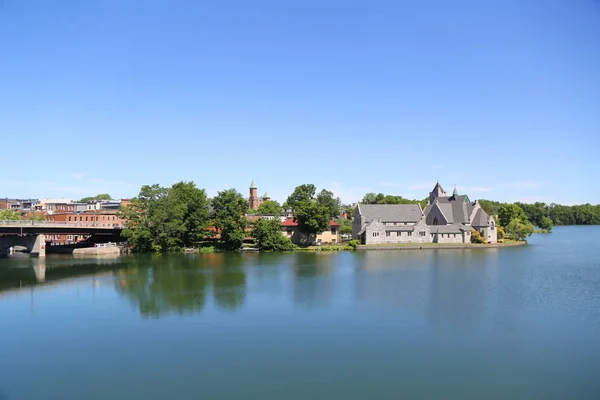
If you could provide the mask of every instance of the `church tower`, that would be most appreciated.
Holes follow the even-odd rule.
[[[446,197],[447,195],[446,193],[438,182],[437,182],[433,190],[431,191],[429,195],[429,204],[433,204],[436,198],[439,197]]]
[[[249,197],[248,201],[249,205],[249,209],[257,209],[259,205],[259,201],[257,194],[257,188],[255,184],[254,179],[251,183],[249,190]]]

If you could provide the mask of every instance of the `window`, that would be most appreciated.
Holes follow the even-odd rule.
[[[68,221],[71,221],[71,216],[69,216],[68,219]]]
[[[387,231],[386,232],[386,237],[390,237],[391,236],[391,232]]]
[[[84,217],[80,216],[79,221],[80,221],[84,220],[82,218]]]
[[[88,217],[86,215],[85,220],[86,221],[88,221]]]
[[[336,228],[331,228],[331,232],[332,234],[336,234]]]
[[[402,232],[399,231],[395,233],[398,235],[396,236],[401,237]]]
[[[420,231],[419,234],[420,237],[422,237],[426,236],[426,232],[424,231]]]
[[[413,236],[412,235],[412,232],[407,232],[409,237]]]
[[[288,229],[287,232],[288,235],[292,235],[293,231],[290,229]]]

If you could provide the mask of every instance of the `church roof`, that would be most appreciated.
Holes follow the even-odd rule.
[[[256,189],[256,186],[254,180],[252,180],[250,187],[250,189]]]
[[[378,219],[384,222],[416,222],[420,220],[423,215],[419,205],[417,204],[398,204],[394,205],[388,204],[358,204],[358,209],[365,222],[367,223],[375,219]]]
[[[484,227],[489,226],[488,219],[489,221],[489,215],[481,208],[479,209],[478,209],[473,219],[472,225],[475,226],[480,227]]]

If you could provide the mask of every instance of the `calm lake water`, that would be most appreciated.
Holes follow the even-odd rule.
[[[90,259],[56,256],[39,259],[22,256],[0,260],[0,400],[39,399],[365,399],[431,398],[600,399],[600,227],[557,227],[551,235],[532,235],[529,246],[503,249],[272,254],[234,254],[155,256]],[[46,271],[45,282],[37,284],[34,269]]]

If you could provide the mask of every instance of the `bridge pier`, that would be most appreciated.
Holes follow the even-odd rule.
[[[7,256],[11,247],[18,246],[22,246],[27,248],[29,253],[33,256],[40,257],[45,257],[46,253],[45,234],[40,234],[38,235],[32,235],[18,236],[14,235],[6,236],[0,236],[0,256]]]

